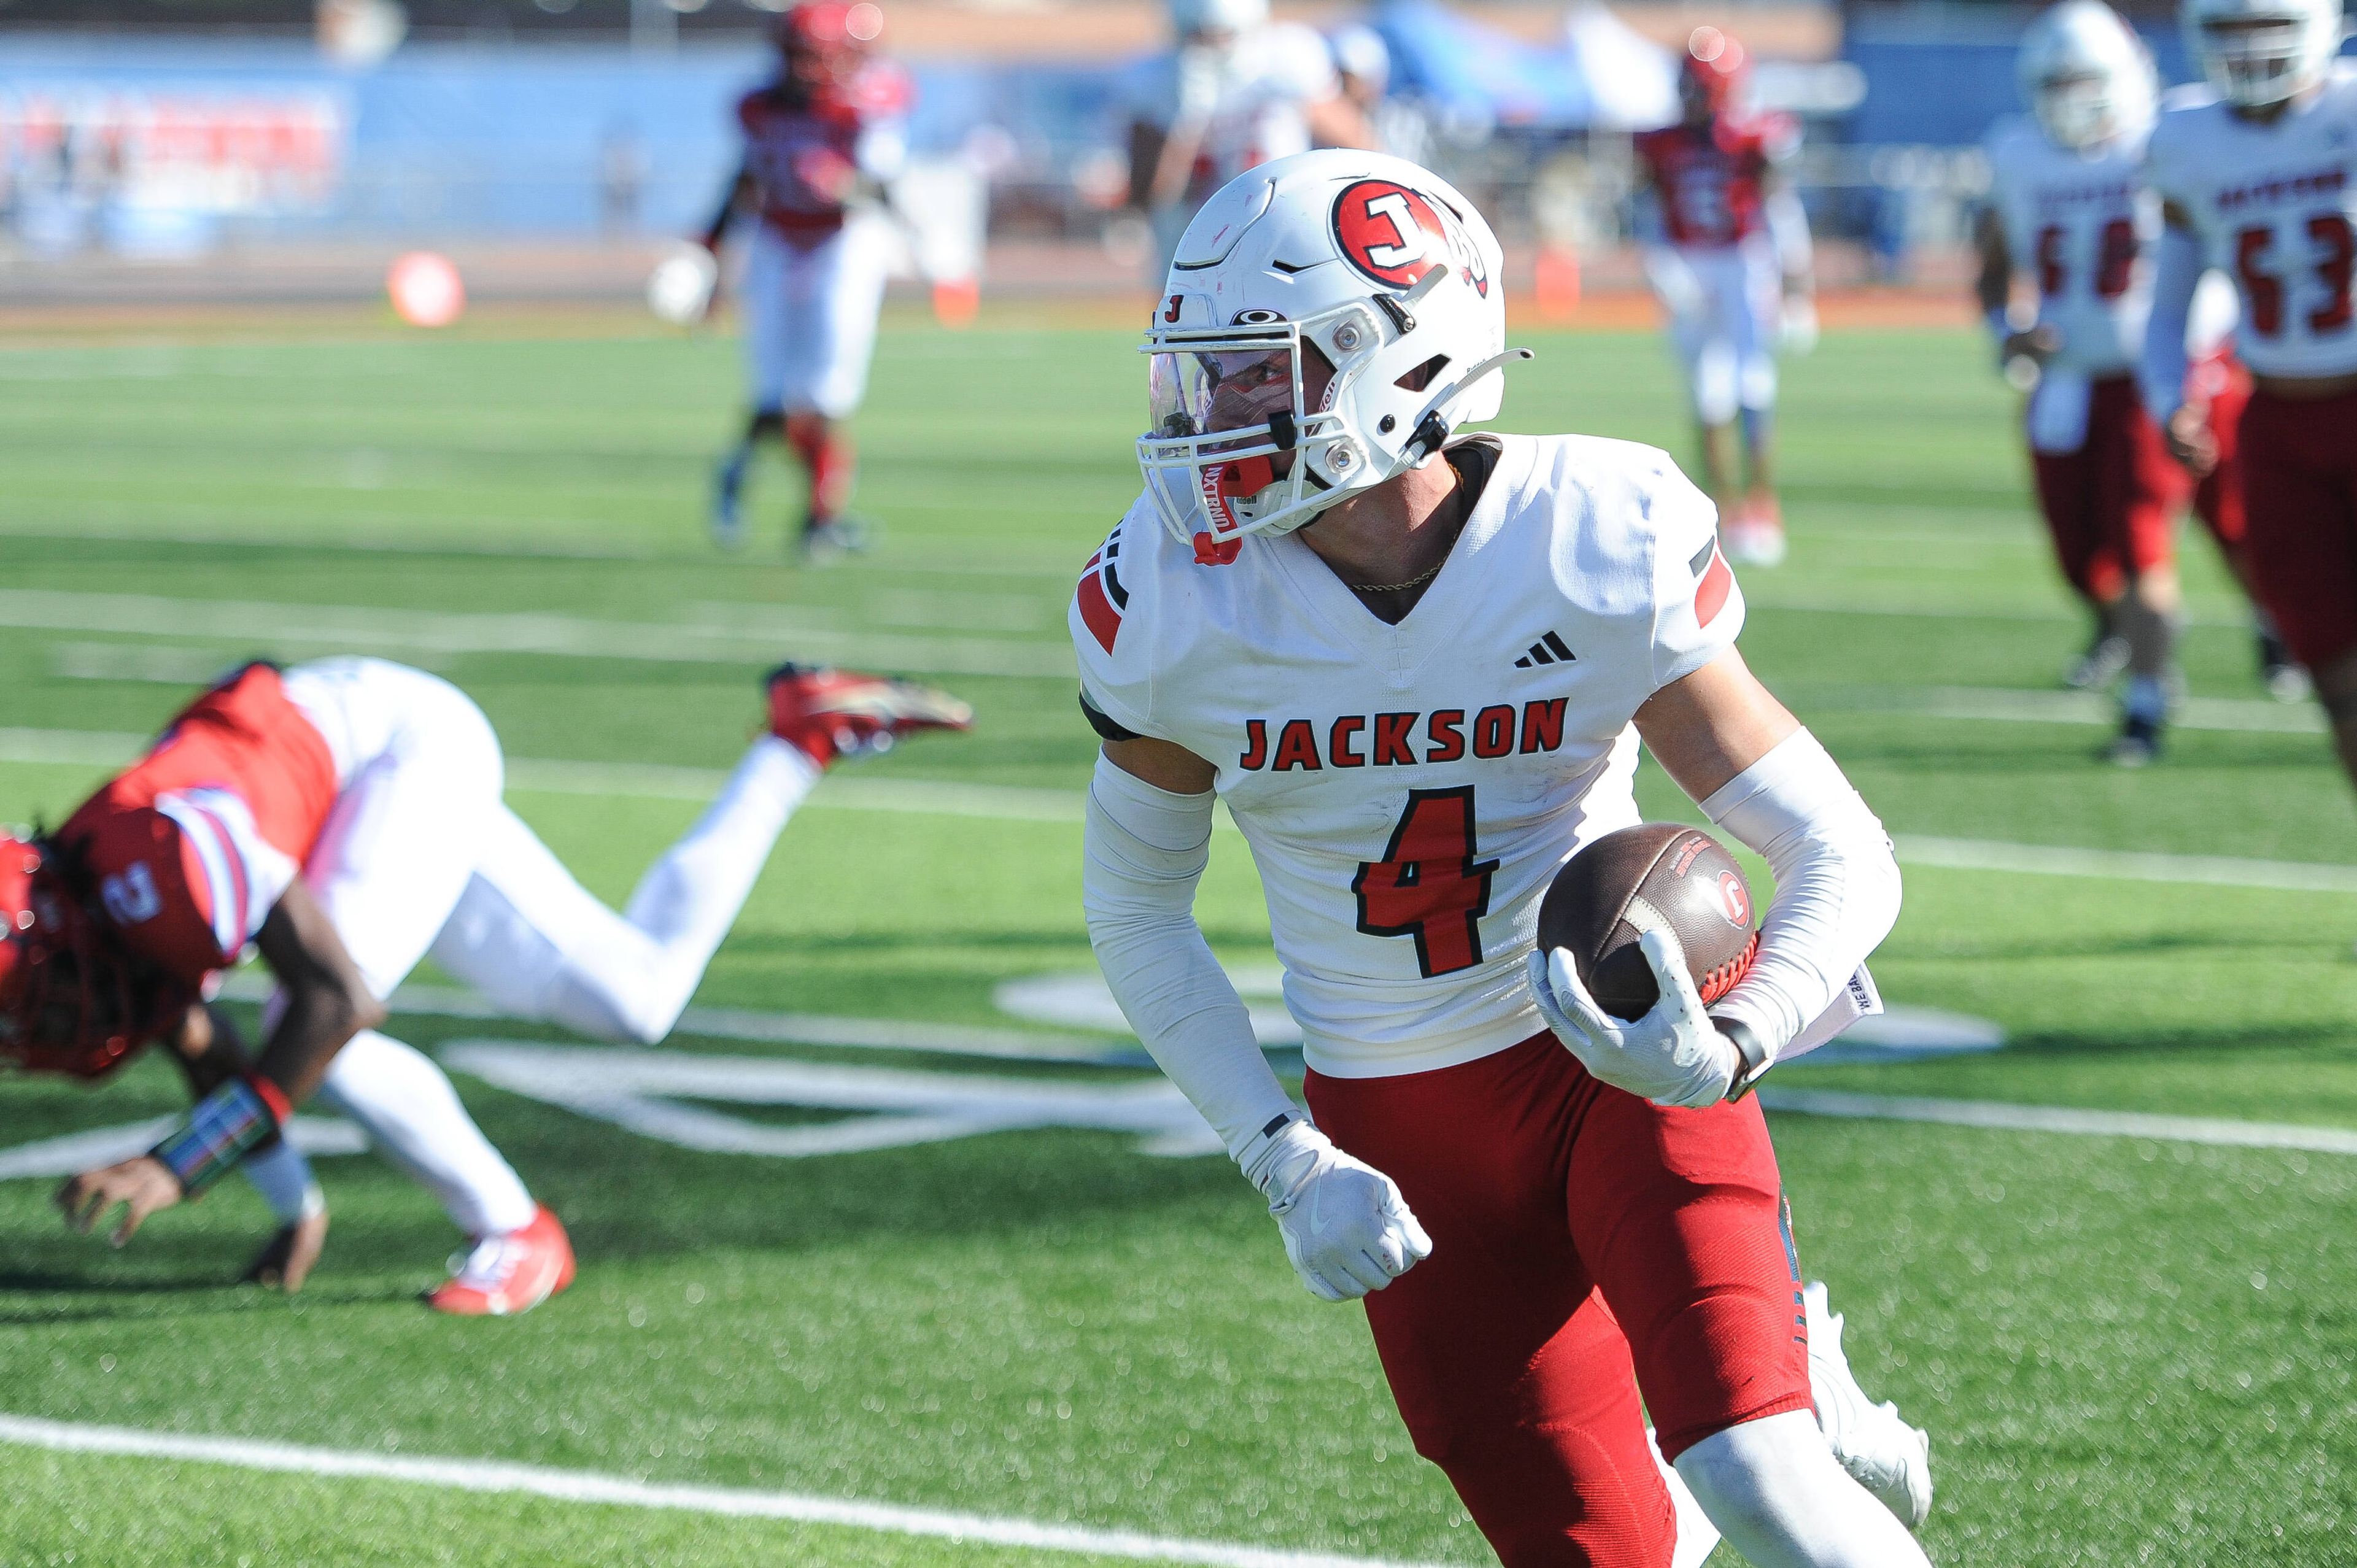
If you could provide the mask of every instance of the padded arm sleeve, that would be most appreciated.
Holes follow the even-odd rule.
[[[1083,904],[1094,955],[1124,1014],[1156,1061],[1221,1136],[1232,1158],[1245,1167],[1289,1122],[1303,1118],[1263,1057],[1245,1006],[1211,953],[1192,911],[1195,889],[1209,857],[1213,797],[1167,792],[1123,770],[1100,754],[1090,792],[1084,832]]]
[[[1742,1022],[1775,1057],[1838,998],[1846,983],[1895,924],[1901,899],[1900,877],[1890,842],[1878,820],[1816,739],[1804,728],[1792,735],[1702,803],[1708,818],[1768,860],[1776,878],[1776,897],[1762,926],[1756,960],[1749,974],[1710,1009],[1713,1015]]]
[[[2139,386],[2150,417],[2164,426],[2183,403],[2188,364],[2186,343],[2188,322],[2202,269],[2202,251],[2195,235],[2173,225],[2164,228],[2158,242],[2151,306],[2139,368]]]

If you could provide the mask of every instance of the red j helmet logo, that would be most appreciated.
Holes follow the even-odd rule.
[[[1354,267],[1373,281],[1394,288],[1412,288],[1437,267],[1458,266],[1467,283],[1486,297],[1491,279],[1477,249],[1457,223],[1423,193],[1390,180],[1371,177],[1348,186],[1336,199],[1331,220],[1340,248]]]
[[[1747,886],[1739,875],[1730,872],[1723,872],[1719,875],[1717,889],[1723,912],[1732,925],[1748,929],[1751,920],[1751,906]]]

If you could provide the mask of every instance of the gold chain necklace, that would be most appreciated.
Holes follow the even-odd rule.
[[[1401,592],[1421,586],[1434,579],[1446,564],[1448,557],[1444,555],[1441,560],[1429,568],[1415,576],[1399,583],[1388,585],[1347,585],[1354,594],[1373,595]]]

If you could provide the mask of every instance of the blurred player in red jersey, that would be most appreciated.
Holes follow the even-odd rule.
[[[831,761],[920,728],[965,726],[971,710],[925,688],[843,672],[783,667],[769,679],[770,724],[695,827],[652,866],[619,915],[589,895],[502,801],[503,756],[487,719],[465,694],[432,675],[379,660],[332,659],[288,669],[258,662],[236,672],[178,714],[145,758],[105,785],[49,837],[0,837],[0,1060],[97,1079],[157,1039],[188,1063],[199,1102],[150,1153],[72,1179],[58,1197],[70,1219],[86,1230],[120,1203],[119,1245],[153,1212],[199,1194],[251,1152],[276,1143],[295,1106],[315,1094],[358,1123],[390,1161],[431,1190],[475,1246],[429,1303],[444,1313],[503,1315],[527,1310],[570,1283],[574,1259],[565,1230],[476,1128],[438,1066],[380,1030],[393,990],[427,955],[511,1015],[550,1020],[597,1037],[654,1043],[667,1036],[795,808]],[[252,943],[275,980],[259,1052],[249,1056],[230,1021],[203,1002]]]
[[[1634,145],[1643,182],[1638,221],[1650,279],[1670,319],[1672,337],[1684,367],[1700,433],[1705,483],[1720,510],[1722,542],[1730,560],[1770,566],[1781,561],[1786,543],[1770,462],[1779,344],[1804,352],[1815,336],[1812,245],[1805,214],[1780,168],[1799,147],[1799,126],[1788,115],[1749,113],[1738,104],[1749,67],[1743,46],[1713,27],[1695,29],[1681,64],[1682,124],[1639,135]],[[1740,422],[1743,481],[1738,489],[1731,445]]]
[[[733,550],[745,541],[741,493],[757,445],[766,436],[782,438],[806,467],[810,492],[799,542],[805,556],[819,559],[864,546],[864,532],[844,514],[856,477],[855,450],[843,426],[863,397],[889,261],[890,231],[862,202],[899,173],[906,160],[905,118],[913,102],[913,85],[899,69],[870,52],[883,25],[877,5],[814,0],[791,6],[778,21],[780,74],[740,100],[736,113],[746,142],[745,160],[701,242],[716,252],[733,220],[747,212],[757,217],[740,286],[751,409],[744,435],[718,467],[711,525],[716,542]]]

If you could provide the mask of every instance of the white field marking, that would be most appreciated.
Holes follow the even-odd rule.
[[[2119,722],[2116,703],[2107,695],[2092,693],[1994,688],[1885,685],[1794,685],[1786,693],[1797,703],[1813,709],[1900,713],[1943,719],[2115,726]],[[2248,733],[2320,735],[2327,730],[2321,713],[2311,703],[2287,704],[2267,700],[2191,697],[2181,702],[2169,719],[2172,728]]]
[[[691,1007],[681,1014],[673,1032],[691,1036],[764,1044],[919,1052],[1025,1061],[1135,1066],[1135,1052],[1103,1042],[1005,1028],[876,1018]],[[530,1021],[500,1008],[471,990],[405,983],[397,987],[386,1004],[394,1014],[489,1021]],[[220,993],[230,1000],[260,1004],[270,996],[273,983],[258,969],[228,976]],[[1125,1022],[1114,1028],[1126,1036]]]
[[[1141,1155],[1186,1158],[1224,1153],[1223,1143],[1174,1084],[1157,1075],[1111,1084],[844,1066],[774,1058],[710,1056],[631,1047],[582,1047],[490,1039],[447,1042],[436,1052],[445,1066],[508,1090],[662,1142],[699,1152],[782,1158],[804,1158],[902,1147],[1011,1131],[1071,1127],[1135,1134]],[[752,1122],[685,1101],[792,1106],[865,1113],[818,1125],[781,1126]]]
[[[1749,610],[1862,617],[2086,624],[2085,612],[2060,602],[2047,607],[2008,600],[2001,604],[1967,604],[1889,597],[1869,600],[1788,593],[1761,593],[1747,586],[1744,596]],[[2189,615],[2182,624],[2202,628],[2229,627],[2249,631],[2248,613],[2229,612],[2214,616]]]
[[[2357,866],[2042,845],[1906,834],[1893,838],[1900,862],[1949,869],[2341,894],[2357,893]]]
[[[2357,1155],[2357,1130],[2017,1103],[1863,1094],[1827,1090],[1762,1088],[1758,1093],[1764,1108],[1781,1112],[1832,1117],[1935,1123],[1998,1131],[2130,1138],[2233,1147],[2292,1150],[2348,1155]]]
[[[65,1452],[212,1464],[264,1472],[407,1483],[485,1494],[527,1494],[565,1502],[673,1510],[742,1519],[770,1519],[952,1541],[1214,1568],[1423,1568],[1419,1566],[1318,1552],[1211,1541],[782,1492],[650,1482],[625,1477],[477,1458],[438,1458],[315,1447],[242,1438],[136,1430],[0,1414],[0,1443]]]
[[[2357,865],[2138,852],[1905,834],[1894,838],[1901,863],[1949,869],[2357,895]],[[1083,818],[1084,796],[1074,791],[973,785],[922,779],[860,779],[854,776],[829,776],[805,809],[866,810],[1000,820],[1077,823]],[[508,778],[517,789],[704,800],[715,794],[726,775],[716,770],[511,759]],[[0,728],[0,761],[108,767],[129,761],[147,739],[113,732]],[[1235,831],[1223,811],[1215,821],[1226,831]]]
[[[61,1177],[108,1165],[146,1152],[178,1122],[175,1117],[167,1116],[137,1122],[86,1131],[0,1149],[0,1179]],[[296,1148],[306,1155],[317,1157],[362,1154],[371,1146],[364,1133],[356,1125],[341,1119],[297,1115],[286,1129]]]
[[[756,633],[697,625],[598,620],[559,614],[409,611],[383,608],[0,588],[0,628],[135,636],[161,632],[222,639],[247,648],[322,648],[384,652],[499,653],[662,662],[761,663],[792,652],[804,658],[923,672],[1073,679],[1077,669],[1069,643],[1058,640],[881,635],[842,630],[813,621],[791,632]]]
[[[864,811],[1072,824],[1083,820],[1085,798],[1077,791],[864,777],[856,773],[829,775],[803,809]],[[725,771],[655,764],[619,764],[509,758],[506,772],[508,785],[520,791],[610,797],[618,796],[703,802],[714,799],[728,776]],[[114,768],[127,764],[141,755],[152,737],[122,732],[0,728],[0,762]]]

